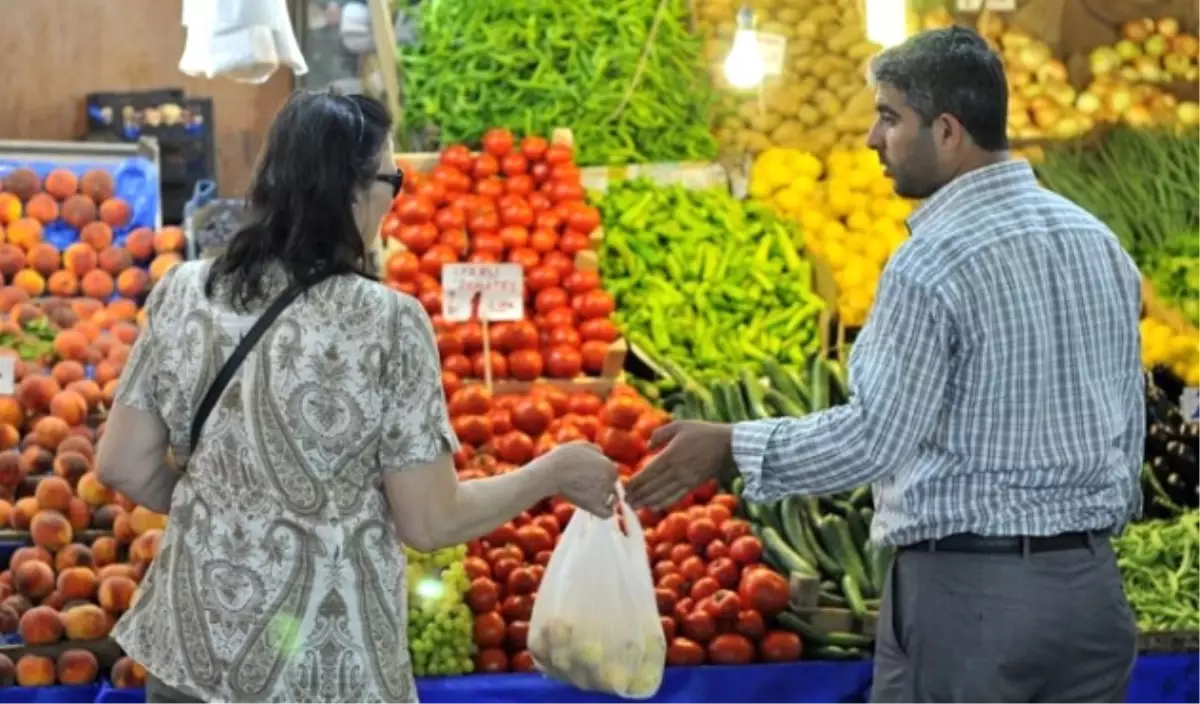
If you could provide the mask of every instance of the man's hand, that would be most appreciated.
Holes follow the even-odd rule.
[[[650,450],[663,449],[645,468],[629,481],[626,492],[628,502],[636,508],[648,506],[658,509],[666,508],[683,498],[688,492],[718,475],[723,468],[733,463],[731,448],[732,438],[732,426],[698,421],[676,421],[659,428],[651,437]]]

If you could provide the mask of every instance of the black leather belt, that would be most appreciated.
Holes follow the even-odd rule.
[[[1107,530],[1086,532],[1072,532],[1051,536],[1028,536],[990,537],[967,533],[948,536],[937,540],[928,540],[901,547],[901,551],[948,552],[990,554],[1020,554],[1049,552],[1085,548],[1089,548],[1097,542],[1108,538],[1112,532]]]

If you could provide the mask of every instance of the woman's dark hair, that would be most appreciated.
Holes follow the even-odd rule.
[[[267,293],[263,280],[272,262],[281,263],[290,284],[308,285],[326,276],[351,273],[368,275],[368,255],[352,209],[359,191],[371,187],[378,172],[380,155],[391,129],[391,119],[382,103],[365,96],[297,91],[289,99],[273,121],[247,196],[247,218],[224,252],[215,259],[205,283],[205,295],[211,298],[218,282],[228,285],[230,305],[244,310]]]

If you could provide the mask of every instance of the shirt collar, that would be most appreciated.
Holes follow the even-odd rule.
[[[956,178],[944,186],[922,204],[907,220],[910,232],[917,232],[922,225],[955,208],[959,201],[985,195],[990,198],[1037,185],[1036,177],[1031,166],[1024,160],[1006,160],[1001,162],[972,170]]]

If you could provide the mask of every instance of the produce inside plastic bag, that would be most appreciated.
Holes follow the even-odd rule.
[[[632,508],[625,503],[623,489],[618,485],[619,508],[624,517],[625,533],[621,531],[618,515],[603,520],[583,511],[575,512],[552,555],[534,603],[527,645],[537,667],[547,675],[585,690],[603,691],[631,698],[649,698],[659,690],[664,670],[666,645],[659,618],[642,529]]]

